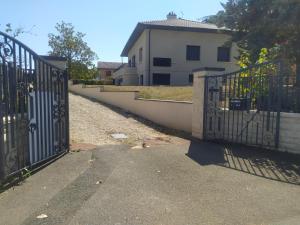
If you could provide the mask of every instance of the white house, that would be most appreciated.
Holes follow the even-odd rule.
[[[215,25],[177,18],[176,14],[171,12],[167,16],[166,20],[151,21],[138,23],[126,44],[121,54],[122,57],[128,57],[128,64],[124,65],[114,72],[113,76],[117,84],[124,85],[190,85],[193,81],[192,70],[203,67],[224,68],[227,73],[238,69],[235,58],[238,54],[236,44],[228,45],[228,40],[230,40],[231,30],[219,28]]]

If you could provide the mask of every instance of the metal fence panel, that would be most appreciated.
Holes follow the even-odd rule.
[[[69,146],[68,129],[68,101],[67,72],[58,68],[44,60],[26,46],[17,40],[1,32],[0,33],[0,181],[19,172],[26,167],[30,167],[44,162],[67,151]]]
[[[265,148],[276,149],[279,143],[280,119],[280,112],[299,112],[297,108],[296,83],[293,76],[285,70],[281,62],[269,62],[231,73],[213,76],[207,76],[205,79],[205,102],[204,135],[206,140],[211,140],[238,143],[257,146]]]

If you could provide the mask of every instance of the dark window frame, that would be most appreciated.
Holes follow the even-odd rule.
[[[194,78],[193,74],[189,74],[189,79],[188,77],[189,81],[189,84],[193,84],[194,80]]]
[[[133,55],[131,61],[132,66],[130,67],[136,67],[136,57],[137,56]]]
[[[139,77],[139,84],[143,86],[144,84],[144,78],[143,80],[144,77],[142,73]]]
[[[186,60],[189,61],[200,61],[201,59],[201,46],[193,45],[187,45],[186,48]]]
[[[112,75],[112,71],[110,70],[106,70],[105,73],[106,76],[111,76]]]
[[[171,67],[172,65],[172,59],[170,58],[157,57],[153,57],[153,66],[160,67]]]
[[[143,47],[139,48],[139,62],[140,64],[143,60],[143,48],[141,48]]]
[[[218,47],[217,54],[217,61],[220,62],[230,62],[231,60],[231,49],[230,47],[226,47],[222,46],[224,47]],[[228,52],[224,52],[225,49]]]
[[[153,73],[152,76],[152,85],[161,85],[170,86],[171,84],[171,74],[169,73]],[[165,80],[163,79],[159,79],[159,77],[162,78],[162,76],[164,76],[168,78]],[[157,78],[154,77],[157,76]]]

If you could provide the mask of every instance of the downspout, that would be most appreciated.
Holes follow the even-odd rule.
[[[148,48],[148,86],[152,85],[151,84],[151,57],[150,59],[151,55],[151,31],[153,30],[149,29]]]

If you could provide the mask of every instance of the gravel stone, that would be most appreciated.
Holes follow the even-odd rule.
[[[130,114],[115,111],[97,102],[69,93],[70,111],[70,130],[72,143],[87,143],[95,145],[121,144],[123,143],[131,145],[131,146],[142,145],[145,140],[158,140],[163,139],[168,140],[172,143],[177,142],[180,138],[164,134],[157,130],[152,128],[137,120]],[[127,139],[119,140],[114,139],[111,135],[117,133],[123,133],[128,137]]]

